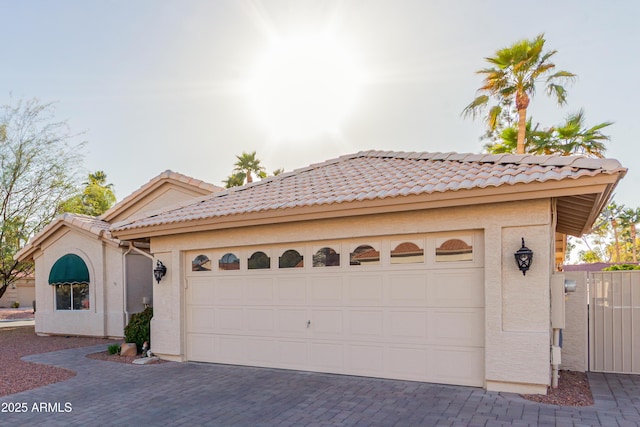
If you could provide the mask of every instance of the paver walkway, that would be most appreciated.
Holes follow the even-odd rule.
[[[0,421],[4,425],[85,426],[89,425],[176,426],[504,426],[508,425],[523,426],[553,425],[560,426],[640,426],[640,380],[639,376],[589,374],[596,405],[584,408],[559,407],[527,401],[516,395],[490,392],[475,388],[271,369],[192,363],[168,363],[152,365],[132,365],[88,359],[84,355],[106,349],[105,344],[24,357],[27,361],[50,364],[76,370],[77,377],[37,389],[0,398]],[[18,414],[15,409],[26,409]]]

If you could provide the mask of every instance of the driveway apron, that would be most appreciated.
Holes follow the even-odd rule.
[[[638,376],[606,374],[589,374],[590,381],[596,403],[592,407],[575,408],[533,403],[513,394],[489,392],[482,389],[415,382],[214,364],[188,363],[167,363],[151,365],[125,364],[89,359],[86,354],[107,350],[104,345],[27,356],[22,360],[62,367],[76,371],[77,375],[69,380],[0,398],[0,419],[4,425],[87,426],[124,425],[149,426],[436,426],[533,426],[546,425],[569,426],[640,426],[640,380]]]

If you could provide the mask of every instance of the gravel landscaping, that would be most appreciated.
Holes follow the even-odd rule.
[[[108,345],[117,341],[100,338],[57,336],[36,336],[33,326],[25,326],[21,327],[6,327],[0,328],[0,397],[32,389],[53,383],[65,380],[76,375],[73,371],[55,367],[25,362],[19,359],[24,356],[100,344]]]

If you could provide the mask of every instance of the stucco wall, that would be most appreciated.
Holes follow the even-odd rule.
[[[68,229],[62,229],[50,238],[45,246],[35,256],[36,297],[37,303],[35,333],[51,334],[105,336],[119,337],[123,335],[122,302],[122,280],[121,251],[117,247],[106,244],[92,235]],[[90,281],[90,310],[55,310],[55,287],[48,284],[49,273],[52,266],[59,258],[69,253],[78,255],[85,263],[89,271]]]
[[[0,307],[11,307],[15,300],[19,302],[21,308],[28,308],[32,307],[32,304],[35,299],[35,279],[31,276],[26,278],[21,278],[14,282],[13,286],[9,286],[0,300]]]
[[[486,385],[488,389],[529,392],[545,392],[550,380],[549,355],[550,336],[549,327],[549,282],[553,265],[551,207],[549,199],[443,209],[438,209],[401,213],[384,213],[359,217],[247,227],[240,229],[202,232],[151,238],[151,250],[168,268],[167,275],[160,284],[154,286],[154,317],[152,323],[152,347],[156,353],[174,360],[184,360],[184,251],[192,250],[280,243],[292,243],[313,240],[349,238],[476,229],[484,230],[485,274],[485,319]],[[521,237],[525,237],[527,246],[535,252],[535,259],[531,270],[524,277],[516,266],[513,254],[521,245]]]
[[[587,272],[575,271],[577,272],[564,272],[565,278],[576,281],[576,291],[571,293],[567,293],[565,300],[565,305],[566,327],[563,331],[562,354],[561,358],[562,362],[560,368],[566,370],[571,370],[583,372],[588,371],[588,358],[587,354],[588,350],[587,346],[588,340],[588,315]]]

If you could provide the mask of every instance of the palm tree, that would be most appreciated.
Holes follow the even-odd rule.
[[[576,154],[582,154],[592,157],[603,158],[606,148],[603,141],[608,141],[610,137],[601,133],[602,129],[613,124],[612,122],[604,122],[589,128],[584,127],[584,111],[580,110],[579,112],[569,115],[565,122],[555,127],[539,130],[537,124],[533,129],[531,124],[532,118],[528,119],[526,125],[525,152],[538,155],[557,154],[564,156]],[[496,142],[486,144],[484,148],[488,152],[493,154],[512,153],[516,151],[517,144],[518,128],[514,126],[504,128],[492,137]]]
[[[224,183],[226,188],[241,186],[243,185],[246,177],[246,174],[243,172],[238,172],[231,175],[225,180],[223,180],[223,184]]]
[[[246,177],[247,183],[253,183],[252,173],[256,173],[257,177],[265,177],[266,175],[264,167],[260,165],[260,160],[256,158],[256,152],[254,151],[251,153],[247,153],[243,152],[241,156],[236,156],[237,160],[234,165],[235,167],[234,172],[241,172],[245,173]]]
[[[555,137],[553,143],[550,147],[540,146],[536,148],[540,151],[535,154],[544,154],[559,153],[562,155],[570,155],[579,153],[594,157],[603,158],[606,148],[603,141],[607,141],[611,138],[601,132],[602,129],[613,124],[612,122],[604,122],[589,128],[584,128],[584,112],[582,109],[576,113],[569,115],[566,119],[565,123],[552,130]]]
[[[513,153],[517,151],[518,130],[518,126],[508,126],[493,135],[492,139],[497,142],[487,143],[484,147],[487,152],[493,154]],[[528,118],[525,129],[525,152],[535,152],[538,146],[548,146],[553,138],[553,128],[541,130],[538,129],[538,124],[532,128],[532,119]]]
[[[484,58],[494,67],[478,70],[476,73],[484,76],[483,85],[477,92],[481,93],[463,110],[463,115],[475,117],[486,108],[491,98],[495,98],[497,103],[489,109],[486,119],[490,131],[495,129],[501,116],[506,108],[512,108],[514,100],[518,118],[517,153],[522,155],[525,151],[526,113],[531,98],[535,93],[536,84],[543,80],[548,94],[555,97],[559,105],[565,104],[567,93],[564,87],[557,83],[571,80],[575,78],[575,74],[565,71],[552,72],[556,65],[548,61],[557,51],[542,52],[545,41],[544,35],[540,33],[534,40],[522,40],[509,47],[497,51],[494,57]]]

